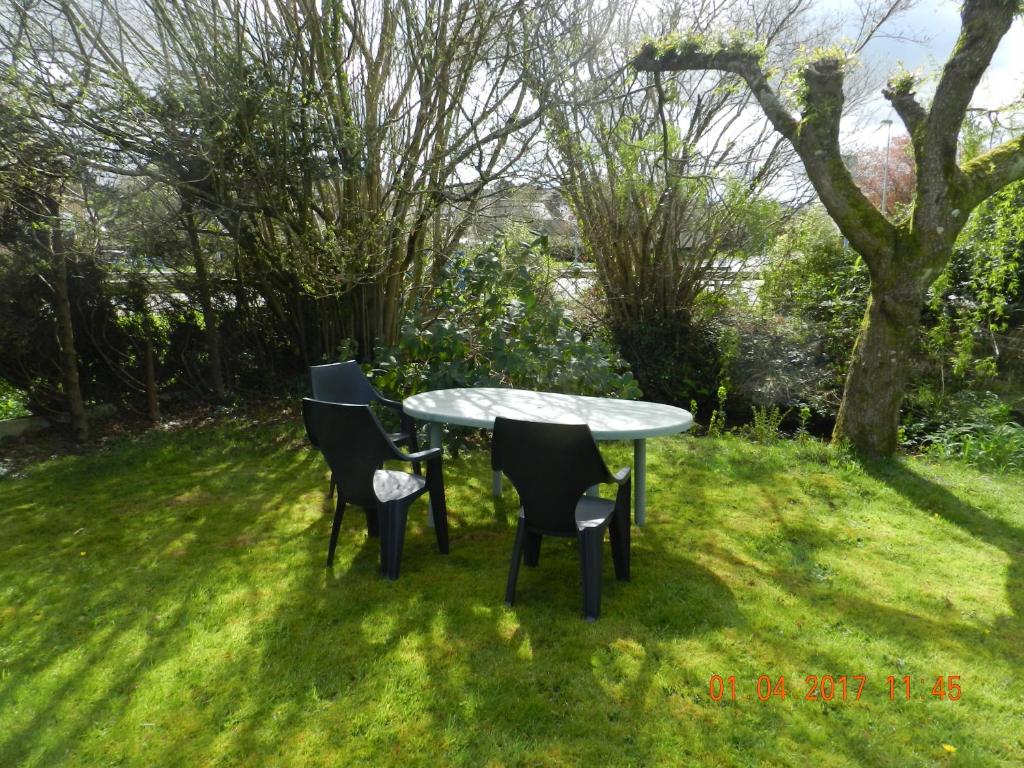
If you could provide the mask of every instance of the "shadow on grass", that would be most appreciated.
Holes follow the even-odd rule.
[[[451,519],[451,555],[439,556],[423,500],[413,506],[399,582],[380,579],[378,542],[366,536],[364,518],[357,510],[347,511],[334,570],[323,569],[332,514],[323,462],[291,434],[229,434],[208,430],[191,440],[155,437],[145,459],[129,451],[94,462],[72,462],[5,490],[0,521],[8,535],[0,543],[0,668],[15,672],[0,677],[0,764],[416,764],[482,765],[499,758],[509,764],[665,763],[664,744],[703,745],[701,754],[764,755],[767,743],[795,723],[814,742],[827,715],[840,756],[870,764],[919,756],[900,745],[870,743],[833,706],[806,714],[768,706],[732,712],[693,693],[708,690],[702,662],[687,664],[686,653],[742,661],[754,642],[773,659],[812,659],[818,671],[848,671],[863,653],[855,641],[831,650],[802,647],[798,633],[756,636],[764,605],[739,604],[731,586],[751,562],[725,543],[710,564],[687,546],[714,539],[724,507],[706,510],[699,489],[633,536],[633,581],[617,583],[605,548],[603,616],[595,625],[581,621],[578,558],[573,541],[546,540],[538,569],[522,569],[515,608],[502,605],[516,514],[515,493],[492,500],[485,456],[468,455],[446,468]],[[759,573],[810,607],[810,616],[877,628],[905,639],[962,632],[962,627],[933,624],[862,596],[835,595],[809,577],[830,534],[812,518],[792,526],[776,514],[783,565]],[[902,467],[879,469],[917,508],[938,513],[1011,554],[1014,616],[1021,616],[1020,533]],[[917,710],[883,716],[886,725],[911,730]],[[679,495],[651,486],[652,507]],[[969,738],[952,724],[949,731],[963,743]]]
[[[142,440],[151,450],[147,461],[140,461],[132,445],[51,466],[36,467],[23,482],[6,484],[0,518],[7,535],[0,551],[4,571],[0,651],[6,673],[0,683],[0,715],[6,723],[0,734],[0,765],[54,765],[79,748],[85,734],[119,722],[154,669],[175,663],[219,596],[217,586],[245,571],[251,545],[271,542],[275,535],[274,512],[309,488],[309,471],[303,471],[303,455],[270,447],[254,451],[266,464],[240,469],[236,461],[237,450],[224,434],[205,430],[204,440],[177,435],[150,435]]]
[[[694,636],[740,620],[731,592],[711,572],[671,551],[658,537],[635,537],[633,583],[617,583],[606,553],[603,619],[592,627],[581,620],[578,558],[572,542],[547,541],[540,567],[521,574],[518,606],[507,610],[502,601],[515,516],[514,493],[490,502],[488,475],[471,493],[457,487],[464,465],[449,475],[452,555],[440,556],[421,501],[410,518],[401,578],[396,584],[379,578],[377,540],[366,537],[363,515],[347,512],[335,569],[323,569],[332,509],[323,496],[326,475],[319,457],[295,444],[273,444],[246,451],[246,466],[238,466],[238,441],[267,437],[207,433],[193,437],[150,435],[144,460],[134,448],[41,469],[16,486],[8,486],[0,516],[10,536],[0,549],[5,571],[0,648],[5,674],[0,683],[0,764],[131,763],[244,762],[256,754],[284,763],[298,763],[303,750],[349,762],[405,762],[442,734],[454,763],[479,764],[498,754],[533,763],[549,754],[607,750],[608,744],[593,745],[577,713],[603,718],[622,740],[631,740],[658,663],[654,649],[661,639]],[[315,511],[294,506],[304,494],[317,498]]]
[[[332,573],[322,569],[327,517],[311,526],[305,539],[309,566],[280,602],[270,624],[288,628],[265,643],[251,695],[266,703],[235,733],[236,751],[289,750],[289,744],[269,744],[260,737],[260,723],[274,717],[278,732],[298,741],[317,731],[319,737],[345,741],[348,761],[423,762],[422,744],[442,743],[451,764],[481,765],[499,754],[511,764],[542,761],[548,756],[603,754],[613,745],[636,740],[637,720],[649,695],[659,663],[655,649],[659,640],[696,636],[740,619],[730,591],[709,571],[667,550],[657,538],[641,542],[634,552],[633,582],[615,582],[609,553],[605,557],[602,619],[591,626],[582,621],[578,558],[573,540],[546,539],[539,567],[522,569],[516,607],[508,610],[502,601],[513,535],[508,524],[514,493],[491,503],[492,522],[458,508],[478,500],[486,511],[486,498],[459,496],[453,505],[450,556],[439,556],[420,503],[413,508],[400,580],[392,584],[377,577],[377,541],[364,538],[361,520],[344,525],[341,535],[360,542],[354,558],[340,560]],[[592,744],[594,718],[607,724],[609,741]],[[310,727],[310,710],[319,707],[332,714]],[[303,705],[283,713],[272,705],[283,698]],[[642,750],[634,745],[630,759],[645,760]]]
[[[1024,531],[992,516],[938,484],[914,471],[901,461],[864,460],[862,466],[869,475],[898,493],[923,514],[936,514],[982,542],[1002,550],[1008,558],[1006,589],[1007,598],[1013,614],[1013,625],[1018,630],[1024,629]]]
[[[1012,629],[1004,640],[996,641],[982,624],[966,620],[951,607],[947,612],[929,615],[888,602],[874,594],[833,587],[823,550],[841,554],[844,544],[830,529],[836,519],[828,514],[825,526],[809,515],[795,525],[775,513],[762,545],[753,547],[772,564],[764,566],[711,546],[712,556],[755,574],[756,582],[770,584],[801,607],[760,619],[757,640],[765,657],[777,659],[772,679],[785,673],[789,696],[796,699],[794,710],[783,718],[768,705],[757,716],[765,733],[782,721],[790,739],[815,743],[827,722],[830,744],[852,765],[902,765],[941,759],[944,744],[958,745],[968,764],[988,751],[957,707],[978,706],[980,680],[966,677],[976,689],[970,692],[971,704],[956,705],[932,698],[927,691],[938,675],[961,672],[956,668],[936,667],[933,659],[980,659],[979,667],[1006,663],[1007,657],[1021,654]],[[897,462],[864,463],[865,473],[898,493],[921,513],[941,515],[981,541],[1001,548],[1010,558],[1006,587],[1013,613],[1013,627],[1020,627],[1022,534],[1019,529],[985,513],[947,489]],[[809,685],[804,676],[849,675],[867,674],[869,683],[863,699],[868,706],[887,699],[885,674],[913,676],[913,701],[894,700],[880,721],[896,731],[915,734],[917,742],[896,742],[849,716],[857,704],[804,700]],[[748,730],[733,746],[741,749],[758,741]],[[796,626],[779,621],[783,615],[803,618]],[[1009,758],[1015,747],[1007,743],[999,757]],[[935,571],[946,571],[949,565],[936,560]],[[850,639],[833,643],[829,635]]]

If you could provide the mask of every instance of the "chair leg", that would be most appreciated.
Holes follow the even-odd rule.
[[[524,520],[520,517],[517,529],[512,554],[506,590],[505,601],[506,605],[512,606],[514,602],[516,587],[519,571],[520,563],[523,558],[523,553],[524,545],[527,534]]]
[[[366,515],[368,537],[376,537],[380,536],[380,532],[379,517],[377,509],[372,507],[365,507],[364,511]]]
[[[542,540],[542,535],[538,533],[529,532],[526,534],[525,545],[524,563],[530,567],[536,567],[539,563],[539,559]]]
[[[383,575],[390,580],[394,581],[398,579],[402,557],[408,512],[408,504],[397,502],[389,502],[378,507],[381,532],[381,567]]]
[[[344,500],[339,493],[337,500],[336,508],[333,520],[326,567],[330,568],[333,564],[334,554],[340,529],[344,511],[346,505]]]
[[[609,526],[609,534],[615,573],[616,579],[622,581],[630,581],[631,541],[631,528],[628,508],[623,515],[617,509]]]
[[[594,621],[600,616],[602,555],[603,529],[587,529],[578,534],[583,595],[583,614],[586,621]]]
[[[332,471],[330,479],[329,490],[329,498],[333,498],[335,491],[337,487],[337,483],[333,471]]]
[[[449,554],[449,537],[447,511],[441,463],[438,458],[427,463],[427,480],[430,502],[439,551],[442,554]]]

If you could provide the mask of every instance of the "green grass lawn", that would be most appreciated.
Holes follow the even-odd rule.
[[[326,468],[292,419],[264,425],[238,420],[185,431],[148,433],[87,456],[54,459],[0,482],[0,766],[366,765],[1022,765],[1024,756],[1024,478],[989,476],[956,464],[910,460],[861,466],[816,444],[762,447],[734,439],[665,438],[649,441],[649,525],[633,532],[633,581],[618,584],[606,549],[602,619],[582,622],[575,543],[547,539],[538,569],[522,569],[516,607],[502,605],[516,512],[514,492],[492,501],[487,453],[465,452],[445,467],[452,530],[450,556],[438,556],[422,500],[413,509],[399,582],[379,578],[377,542],[367,538],[361,513],[346,516],[333,573],[323,567],[330,524]],[[807,701],[807,675],[848,675],[848,701]],[[757,700],[757,676],[785,677],[786,699]],[[956,702],[929,694],[937,676],[959,675],[962,697]],[[711,701],[708,678],[735,676],[738,700]],[[613,469],[630,456],[626,445],[603,447]],[[912,699],[903,700],[902,676],[910,676]],[[889,700],[889,675],[897,676],[897,699]],[[859,702],[853,675],[867,677]]]

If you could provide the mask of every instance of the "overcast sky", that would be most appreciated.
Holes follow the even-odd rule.
[[[861,55],[866,64],[877,66],[883,74],[893,70],[900,62],[909,70],[932,74],[937,72],[950,54],[960,29],[959,3],[944,0],[921,0],[917,6],[889,24],[888,30],[926,39],[922,44],[882,37],[872,41]],[[1018,18],[1002,41],[991,66],[976,93],[972,106],[987,109],[996,109],[1021,100],[1024,93],[1024,20]],[[886,132],[880,121],[887,118],[893,119],[892,134],[905,133],[902,125],[880,94],[861,119],[854,141],[861,144],[885,144]],[[827,0],[821,5],[855,13],[856,3],[851,0]]]

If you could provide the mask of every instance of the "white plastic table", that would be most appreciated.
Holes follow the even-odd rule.
[[[441,424],[446,424],[491,429],[497,416],[517,419],[558,423],[586,423],[596,440],[632,440],[634,445],[635,524],[644,526],[646,509],[646,438],[685,432],[692,427],[693,417],[688,411],[664,404],[503,388],[462,388],[423,392],[403,400],[403,410],[410,416],[428,423],[431,447],[441,447]],[[501,472],[495,472],[493,482],[493,494],[498,497],[501,493]]]

